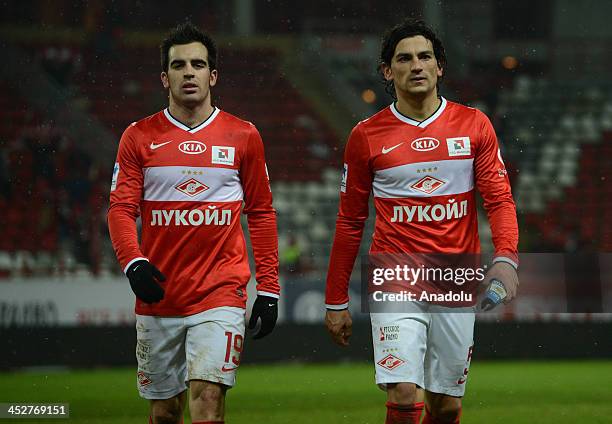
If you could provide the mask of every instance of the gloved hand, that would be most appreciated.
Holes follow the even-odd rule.
[[[261,318],[261,327],[257,334],[252,338],[259,339],[271,333],[275,326],[278,315],[278,299],[273,297],[262,295],[258,295],[253,305],[249,322],[248,328],[252,330],[256,327],[258,319]]]
[[[165,276],[152,264],[145,260],[138,260],[129,267],[126,273],[129,280],[132,291],[135,293],[136,297],[144,302],[149,304],[158,302],[164,298],[164,291],[157,281],[161,281],[162,282],[166,280]]]

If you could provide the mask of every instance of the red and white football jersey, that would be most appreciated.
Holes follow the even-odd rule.
[[[257,291],[277,298],[280,290],[278,283],[278,250],[276,220],[265,162],[263,142],[254,125],[215,108],[211,116],[196,128],[189,128],[173,118],[166,109],[129,126],[121,138],[112,181],[108,221],[111,239],[119,261],[125,272],[134,261],[145,258],[157,267],[168,279],[160,285],[165,289],[165,297],[161,302],[149,305],[136,299],[136,313],[141,315],[186,316],[219,306],[246,307],[246,284],[251,279],[246,245],[240,222],[240,215],[243,202],[256,264]],[[139,245],[135,222],[139,214],[142,221],[142,232]]]
[[[437,111],[425,121],[419,122],[402,115],[393,104],[358,124],[352,131],[345,149],[344,164],[339,211],[327,278],[326,303],[329,309],[344,309],[348,304],[348,284],[359,247],[368,210],[369,195],[373,192],[376,214],[375,229],[369,253],[480,253],[480,248],[474,187],[481,193],[490,223],[495,249],[495,261],[507,261],[517,266],[518,225],[509,182],[494,130],[488,118],[481,111],[442,99]]]

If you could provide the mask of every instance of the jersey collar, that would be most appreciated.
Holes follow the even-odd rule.
[[[446,99],[443,97],[439,97],[441,98],[441,102],[437,110],[431,116],[426,119],[422,121],[418,121],[410,118],[404,115],[398,111],[395,105],[395,102],[390,105],[391,112],[395,115],[396,118],[403,122],[417,127],[424,128],[433,122],[442,114],[446,107],[447,103]]]
[[[213,121],[221,110],[216,107],[214,107],[213,111],[209,117],[202,123],[195,127],[191,128],[177,120],[169,113],[169,109],[165,108],[163,111],[165,116],[169,122],[181,129],[193,134],[204,128],[213,122]]]

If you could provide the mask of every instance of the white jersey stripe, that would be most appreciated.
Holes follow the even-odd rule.
[[[373,183],[373,192],[375,197],[386,198],[429,197],[444,195],[451,195],[463,193],[470,191],[474,188],[473,158],[467,159],[446,160],[414,163],[375,171]]]
[[[171,201],[220,202],[243,201],[243,192],[238,169],[202,167],[165,166],[163,167],[144,168],[144,188],[143,199],[149,201]]]

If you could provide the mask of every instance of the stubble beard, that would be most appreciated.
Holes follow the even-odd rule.
[[[194,109],[199,106],[205,103],[207,96],[210,92],[204,93],[197,93],[197,96],[191,95],[183,95],[179,92],[176,96],[171,90],[172,99],[175,104],[179,106],[183,107],[187,109]]]

